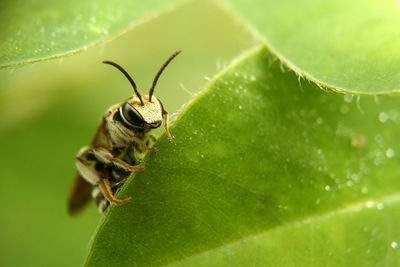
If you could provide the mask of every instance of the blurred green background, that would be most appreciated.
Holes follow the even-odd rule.
[[[71,218],[66,213],[66,199],[75,174],[75,156],[80,148],[89,143],[93,137],[102,114],[111,105],[122,101],[133,93],[128,81],[112,67],[101,64],[102,59],[112,60],[123,66],[133,77],[141,92],[147,93],[154,76],[163,62],[178,48],[184,52],[168,67],[159,81],[155,94],[161,100],[170,114],[175,113],[200,90],[206,85],[209,79],[243,51],[255,45],[257,41],[233,18],[218,7],[208,2],[186,4],[157,18],[128,31],[114,40],[102,43],[82,53],[59,60],[33,64],[13,69],[1,69],[0,74],[0,139],[1,159],[0,200],[2,207],[0,218],[0,266],[78,266],[82,265],[92,235],[101,216],[93,203],[79,217]]]

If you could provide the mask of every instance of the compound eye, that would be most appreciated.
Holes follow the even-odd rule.
[[[122,108],[122,115],[124,120],[130,124],[137,127],[144,127],[145,123],[144,119],[138,111],[128,103],[125,103]]]

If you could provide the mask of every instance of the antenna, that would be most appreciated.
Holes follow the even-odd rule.
[[[152,94],[153,96],[154,89],[160,76],[163,71],[172,60],[180,53],[181,53],[181,50],[178,50],[170,56],[167,60],[162,66],[159,70],[154,79],[152,87],[150,88],[149,95],[149,100],[151,103]]]
[[[143,101],[141,97],[141,96],[137,90],[136,84],[135,84],[133,80],[130,76],[122,67],[115,63],[111,61],[102,61],[102,63],[111,65],[115,67],[121,71],[124,74],[131,84],[133,88],[135,93],[139,99],[141,103],[142,107],[144,105]]]

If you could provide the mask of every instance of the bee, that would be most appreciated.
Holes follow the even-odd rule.
[[[103,115],[99,126],[91,145],[83,147],[79,152],[76,159],[76,164],[78,171],[68,199],[68,211],[72,216],[81,211],[87,202],[93,197],[96,201],[99,211],[104,214],[111,203],[120,204],[128,202],[130,197],[118,200],[115,196],[120,190],[127,179],[133,171],[143,171],[144,167],[139,165],[146,151],[157,151],[156,147],[149,147],[156,139],[149,133],[153,129],[158,128],[163,122],[165,131],[171,143],[172,138],[168,128],[168,113],[164,108],[160,100],[153,96],[154,89],[161,74],[167,66],[181,51],[179,49],[169,57],[159,70],[154,79],[148,95],[140,95],[132,78],[121,66],[111,61],[101,62],[113,66],[122,72],[129,81],[133,88],[135,94],[126,100],[109,108]]]

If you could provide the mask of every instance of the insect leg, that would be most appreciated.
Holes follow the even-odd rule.
[[[84,147],[80,152],[77,158],[77,166],[82,177],[89,182],[94,185],[98,184],[103,194],[107,199],[109,201],[113,203],[120,204],[127,202],[131,198],[127,198],[123,200],[119,200],[115,198],[112,192],[110,183],[108,179],[104,176],[105,174],[97,170],[96,164],[113,164],[118,167],[123,169],[130,170],[144,167],[132,166],[119,159],[113,157],[111,153],[106,150],[102,148],[96,148]]]
[[[112,164],[117,167],[126,170],[131,171],[140,170],[144,170],[144,166],[133,166],[118,158],[115,158],[112,154],[112,153],[105,149],[100,147],[96,148],[92,148],[95,157],[102,162],[110,164]]]
[[[148,151],[150,151],[157,152],[157,148],[155,147],[148,147],[144,141],[134,136],[133,135],[132,140],[137,143],[141,146],[142,146],[142,148]]]
[[[101,181],[100,179],[99,185],[104,195],[110,203],[121,204],[128,202],[132,198],[128,197],[122,200],[116,199],[112,192],[110,184],[108,180],[106,179],[102,179]]]
[[[148,136],[151,138],[153,142],[157,141],[157,138],[153,135]]]
[[[165,110],[163,110],[163,114],[162,114],[164,125],[165,131],[168,137],[169,142],[173,141],[172,140],[172,137],[168,129],[168,112]]]
[[[122,125],[122,123],[118,121],[114,121],[114,122],[121,132],[123,132],[123,133],[131,138],[133,142],[137,143],[145,149],[145,150],[150,151],[157,152],[157,148],[155,147],[148,147],[143,140],[142,140],[135,136],[135,133],[129,129],[128,129]]]

